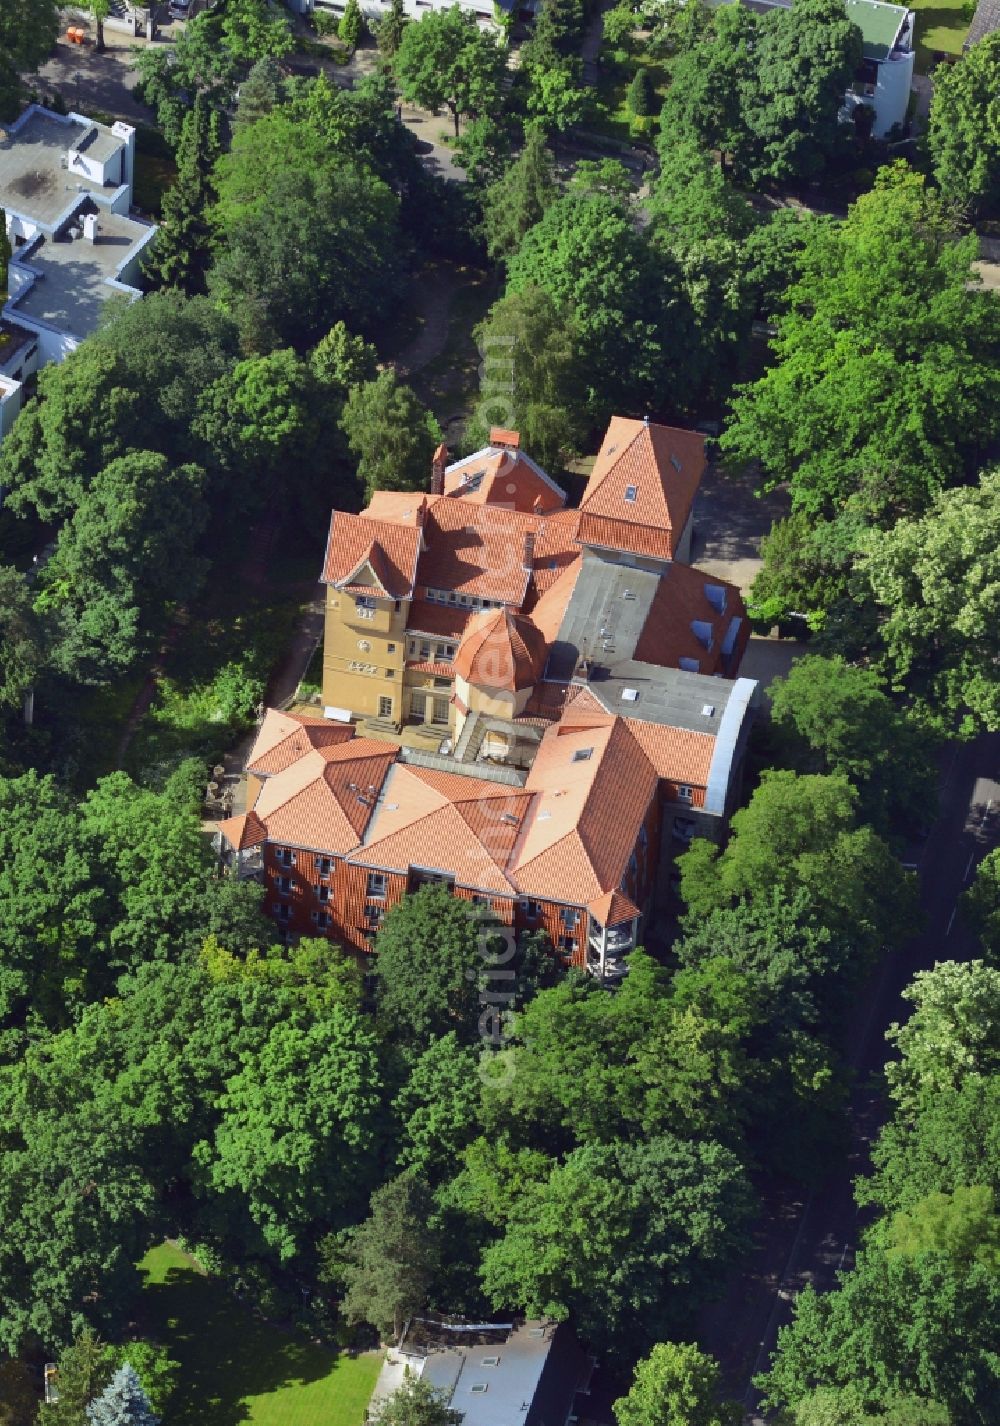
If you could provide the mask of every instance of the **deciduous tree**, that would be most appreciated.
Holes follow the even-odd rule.
[[[406,490],[425,489],[428,483],[432,454],[442,435],[432,415],[422,405],[411,388],[399,382],[393,370],[385,369],[376,378],[350,388],[340,419],[348,444],[358,460],[358,474],[369,498],[377,490]]]
[[[720,1371],[714,1359],[689,1343],[661,1342],[637,1364],[633,1383],[628,1393],[614,1402],[613,1409],[619,1426],[727,1426],[732,1426],[741,1419],[742,1412],[738,1402],[720,1402]]]
[[[995,211],[1000,187],[1000,36],[995,32],[984,37],[935,77],[927,139],[933,162],[935,177],[944,195],[973,214]]]
[[[480,116],[494,113],[499,105],[501,79],[504,68],[503,52],[490,34],[480,28],[474,15],[457,5],[441,11],[427,11],[418,22],[406,25],[394,61],[394,72],[404,98],[432,111],[447,107],[452,116],[457,139],[462,116]]]

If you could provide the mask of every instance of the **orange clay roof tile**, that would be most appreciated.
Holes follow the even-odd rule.
[[[587,906],[588,911],[592,917],[604,927],[614,926],[626,920],[631,920],[641,914],[639,908],[622,892],[616,889],[608,892]]]
[[[698,433],[614,416],[607,430],[580,505],[581,519],[579,537],[584,542],[608,545],[654,555],[659,552],[652,538],[653,533],[667,534],[665,557],[670,557],[688,519],[705,466],[703,438]],[[612,526],[622,526],[616,534]]]
[[[415,525],[407,525],[335,511],[332,515],[322,578],[323,582],[340,587],[357,585],[356,575],[367,566],[380,589],[391,598],[407,598],[412,594],[421,542],[421,530]]]
[[[381,741],[355,738],[341,745],[312,750],[264,784],[252,809],[266,826],[269,840],[343,855],[358,844],[375,804],[375,798],[396,755],[396,747]]]
[[[280,772],[308,750],[344,743],[353,737],[353,728],[340,724],[333,724],[329,720],[288,714],[274,709],[268,709],[247,760],[247,770],[267,775]]]
[[[470,621],[456,654],[454,664],[456,675],[477,686],[513,692],[532,687],[540,679],[547,657],[547,646],[544,638],[531,621],[503,609],[483,612]]]
[[[519,451],[486,448],[448,467],[445,476],[444,490],[447,498],[460,499],[463,503],[488,504],[525,513],[540,513],[561,509],[565,504],[565,494],[532,460]]]
[[[242,851],[261,845],[267,838],[267,829],[255,812],[251,811],[215,823],[218,830],[235,851]]]

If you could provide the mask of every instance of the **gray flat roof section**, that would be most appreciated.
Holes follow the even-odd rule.
[[[82,340],[98,326],[103,304],[115,291],[109,284],[121,264],[153,229],[143,224],[103,209],[99,213],[97,242],[92,243],[85,238],[45,236],[23,255],[25,264],[39,273],[29,290],[13,305],[12,314],[36,319]],[[82,218],[76,218],[71,226],[82,225]]]
[[[121,142],[110,130],[93,122],[71,146],[76,150],[96,162],[105,163],[121,146]]]
[[[735,685],[734,681],[631,660],[622,660],[610,667],[598,666],[592,669],[586,686],[609,713],[646,722],[716,735]],[[634,698],[622,696],[627,691],[636,693]]]
[[[62,167],[66,151],[96,126],[62,122],[43,113],[35,112],[0,144],[0,206],[30,219],[43,227],[52,228],[82,193],[106,191],[101,186]],[[108,131],[108,137],[115,143],[119,143]]]
[[[632,657],[659,585],[659,576],[654,573],[624,566],[595,556],[583,558],[580,571],[547,663],[545,676],[549,681],[570,682],[582,657],[607,665]]]

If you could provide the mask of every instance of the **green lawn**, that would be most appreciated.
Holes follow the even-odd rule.
[[[915,36],[917,44],[916,69],[923,74],[927,72],[933,54],[938,51],[956,55],[960,54],[970,25],[975,6],[968,0],[911,0],[911,4],[916,13],[915,24]]]
[[[163,1245],[149,1251],[140,1265],[145,1278],[143,1305],[144,1326],[181,1364],[180,1383],[166,1414],[172,1426],[243,1426],[360,1426],[381,1365],[381,1354],[371,1352],[352,1357],[283,1333],[246,1313],[217,1282],[201,1273],[188,1256],[172,1246]]]

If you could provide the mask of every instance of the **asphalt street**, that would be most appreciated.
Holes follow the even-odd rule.
[[[920,883],[920,901],[926,920],[923,932],[884,960],[860,998],[845,1053],[856,1077],[849,1110],[850,1150],[835,1171],[802,1200],[779,1192],[766,1204],[752,1258],[720,1304],[702,1315],[700,1336],[703,1346],[720,1358],[729,1389],[742,1399],[750,1426],[765,1422],[751,1378],[766,1368],[780,1328],[790,1319],[794,1297],[808,1283],[822,1291],[835,1285],[837,1271],[852,1266],[860,1227],[851,1184],[867,1168],[869,1147],[886,1115],[880,1089],[880,1072],[888,1054],[884,1035],[889,1026],[906,1018],[911,1007],[900,995],[916,973],[946,959],[973,959],[978,947],[963,922],[957,905],[981,858],[1000,841],[1000,735],[984,735],[971,742],[953,745],[943,760],[939,816],[923,844],[911,852]]]

